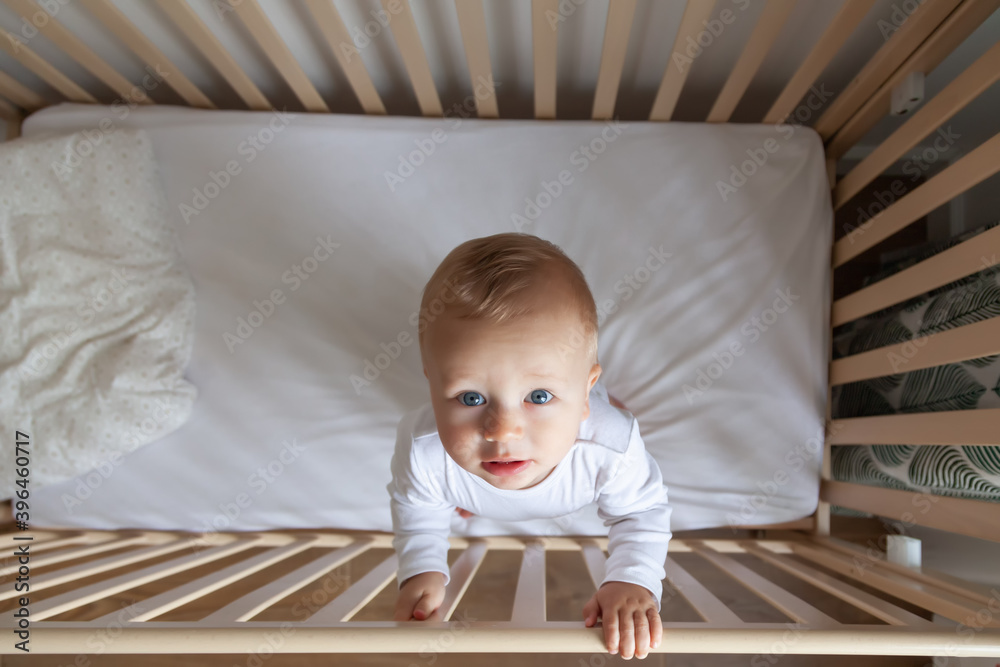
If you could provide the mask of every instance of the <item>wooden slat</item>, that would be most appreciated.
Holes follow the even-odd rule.
[[[829,535],[831,532],[830,505],[824,501],[818,500],[815,516],[815,522],[812,530],[814,535]],[[832,448],[828,443],[824,443],[822,463],[821,464],[821,479],[829,479],[831,475],[830,466],[829,462],[832,455]]]
[[[993,596],[988,586],[973,583],[924,566],[918,570],[888,561],[883,553],[868,546],[863,546],[832,537],[811,536],[810,540],[824,548],[829,548],[852,557],[859,556],[865,559],[866,567],[874,567],[877,571],[888,570],[902,574],[911,579],[955,593],[970,600],[979,605],[988,605]]]
[[[23,44],[12,34],[0,28],[0,48],[58,91],[69,100],[74,102],[98,104],[98,100],[48,63],[27,46]]]
[[[741,619],[720,600],[671,558],[667,557],[665,564],[666,577],[674,588],[679,591],[697,613],[708,623],[732,627],[739,627],[745,625]]]
[[[996,173],[1000,170],[1000,132],[954,163],[867,221],[834,244],[833,253],[833,266],[838,267],[945,203]]]
[[[931,72],[955,49],[991,14],[1000,6],[1000,0],[964,0],[960,6],[954,10],[935,32],[923,42],[920,46],[864,104],[827,143],[825,151],[828,157],[840,158],[866,134],[877,123],[890,113],[892,91],[912,72]]]
[[[699,540],[684,540],[689,545],[691,553],[696,553],[696,547],[707,547],[716,552],[723,553],[745,554],[745,551],[742,545],[742,540],[723,538],[703,538]]]
[[[637,0],[613,0],[609,5],[604,36],[600,65],[591,116],[595,120],[604,120],[613,118],[616,99],[618,92]]]
[[[833,445],[852,444],[962,445],[970,446],[1000,445],[1000,409],[974,409],[966,410],[931,412],[837,419],[832,421],[828,441]]]
[[[12,121],[6,121],[6,126],[5,141],[13,141],[21,136],[22,124],[23,119],[20,118]]]
[[[126,534],[119,538],[108,540],[94,544],[87,544],[73,548],[65,549],[42,555],[37,555],[34,546],[30,547],[31,555],[30,562],[32,569],[92,555],[145,542],[147,537],[140,535],[130,535]],[[16,561],[11,565],[0,567],[0,575],[5,575],[17,571],[19,566]]]
[[[228,0],[229,5],[233,8],[266,56],[284,78],[296,96],[309,112],[330,112],[329,108],[310,81],[267,16],[261,8],[257,0]]]
[[[60,536],[58,533],[43,541],[31,532],[22,533],[9,533],[0,538],[0,545],[4,546],[5,561],[13,557],[8,553],[8,549],[16,549],[18,545],[30,544],[30,549],[32,554],[82,543],[88,544],[101,541],[102,535],[91,533],[84,533],[73,535]],[[31,540],[20,540],[19,537],[31,537]],[[5,540],[2,538],[10,538]]]
[[[830,364],[830,386],[932,367],[977,358],[1000,354],[1000,317],[993,318],[954,329],[917,338],[901,344],[887,346],[836,360]]]
[[[450,568],[450,579],[440,608],[441,620],[448,621],[462,598],[484,559],[487,552],[487,545],[485,541],[477,540],[465,550]]]
[[[828,181],[828,185],[831,190],[836,186],[837,159],[825,158]]]
[[[933,623],[895,605],[847,584],[813,568],[806,566],[783,555],[773,553],[764,548],[751,544],[746,544],[746,551],[808,583],[892,625],[904,625],[932,629],[936,627]]]
[[[1000,227],[995,227],[925,260],[909,268],[835,301],[832,308],[832,326],[837,326],[922,294],[992,266],[991,259],[1000,255]]]
[[[768,0],[751,36],[743,50],[707,117],[706,122],[727,122],[738,104],[767,54],[773,45],[796,4],[797,0]]]
[[[323,36],[339,64],[364,111],[368,114],[385,115],[386,110],[380,97],[377,92],[360,55],[339,13],[331,0],[306,0],[306,4]]]
[[[800,519],[790,521],[771,524],[748,524],[744,525],[738,524],[730,526],[733,530],[791,530],[810,531],[814,529],[815,525],[815,519],[811,515]]]
[[[920,3],[859,72],[823,113],[813,127],[826,142],[900,66],[947,17],[962,0],[934,0]]]
[[[556,119],[556,90],[558,22],[550,25],[549,16],[559,16],[558,0],[532,0],[532,29],[534,88],[534,105],[535,117],[539,119]]]
[[[482,0],[454,0],[475,101],[479,118],[498,118],[499,114],[490,58],[488,37]]]
[[[392,554],[344,592],[304,621],[302,625],[311,627],[328,625],[347,621],[360,610],[372,599],[391,581],[395,580],[398,567],[398,562],[396,554]]]
[[[216,105],[206,96],[169,60],[165,54],[133,25],[123,13],[108,0],[81,0],[82,4],[132,51],[159,75],[162,73],[163,81],[177,92],[190,106],[202,108],[215,109]]]
[[[595,589],[599,589],[606,575],[606,558],[603,552],[594,539],[580,539],[579,541],[583,557]]]
[[[766,124],[774,124],[781,123],[794,112],[796,106],[870,10],[876,0],[846,0],[839,11],[802,64],[792,77],[765,116],[762,122]]]
[[[524,551],[516,589],[512,613],[511,622],[528,626],[537,626],[546,622],[546,586],[545,565],[546,561],[544,544],[537,540],[531,540],[526,543]]]
[[[293,592],[311,583],[329,571],[340,566],[371,547],[373,542],[370,538],[360,538],[354,543],[331,552],[262,587],[214,612],[200,621],[206,624],[247,621]]]
[[[150,582],[158,580],[203,564],[241,552],[256,545],[257,540],[251,537],[164,562],[102,581],[46,599],[33,605],[31,612],[34,621],[42,620],[95,601],[109,597],[119,592],[135,588]],[[184,546],[196,542],[197,538],[180,539]]]
[[[134,99],[132,93],[133,85],[103,60],[72,33],[64,27],[53,17],[38,26],[38,31],[54,43],[78,64],[86,69],[116,92],[121,98],[142,104],[151,104],[154,102],[147,96]],[[6,0],[7,4],[28,21],[38,12],[45,12],[34,0]]]
[[[225,49],[214,35],[185,1],[169,0],[155,0],[160,9],[177,25],[190,41],[212,65],[247,105],[252,110],[267,110],[272,107],[264,95]]]
[[[716,0],[687,0],[680,27],[673,41],[669,59],[649,116],[649,121],[669,121],[672,115],[684,84],[690,72],[692,62],[674,58],[675,53],[683,53],[687,44],[686,38],[690,36],[694,40],[704,28],[704,22],[709,21]]]
[[[865,561],[800,543],[790,543],[794,553],[808,560],[853,579],[863,584],[894,596],[919,607],[946,617],[956,622],[963,623],[976,618],[976,613],[983,608],[978,605],[973,605],[964,598],[925,584],[916,582],[901,574],[866,567]],[[979,627],[1000,627],[1000,618],[994,616]]]
[[[155,545],[64,568],[32,577],[31,586],[32,591],[40,591],[73,581],[81,579],[103,572],[120,568],[135,563],[154,558],[177,551],[194,544],[195,538],[186,538],[159,545]],[[0,600],[16,597],[17,593],[12,587],[9,591],[0,589]]]
[[[0,98],[0,119],[4,120],[7,123],[19,123],[21,120],[21,114],[16,107],[12,105],[4,99]]]
[[[720,554],[703,544],[689,541],[694,551],[711,562],[749,590],[774,606],[782,612],[798,622],[807,624],[813,628],[819,629],[840,626],[839,622],[799,598],[784,590],[729,557]]]
[[[423,116],[438,117],[443,115],[442,106],[419,34],[410,3],[406,0],[397,0],[400,11],[390,23],[390,28],[401,56]],[[390,4],[397,4],[390,0],[382,0],[382,7],[388,13]]]
[[[921,108],[859,164],[841,179],[833,191],[833,205],[835,210],[839,209],[908,150],[916,145],[998,80],[1000,76],[1000,41]],[[936,139],[932,134],[928,139]]]
[[[1000,503],[931,495],[844,482],[822,480],[820,496],[832,504],[924,526],[986,540],[1000,542]]]
[[[184,605],[278,563],[307,549],[314,545],[315,537],[304,537],[282,547],[271,548],[261,553],[167,591],[124,608],[125,614],[131,621],[136,623],[152,619]],[[116,619],[120,619],[123,609],[118,609],[106,615],[92,620],[89,624],[97,626],[106,626]]]
[[[31,112],[47,105],[45,99],[6,73],[0,70],[0,94],[7,98],[19,107],[29,112]]]

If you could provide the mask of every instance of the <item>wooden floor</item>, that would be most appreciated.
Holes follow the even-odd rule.
[[[254,654],[218,655],[118,656],[89,654],[81,656],[1,656],[0,665],[14,667],[157,667],[169,665],[189,665],[211,667],[302,667],[316,665],[381,665],[407,667],[448,667],[517,665],[527,667],[599,667],[625,662],[622,658],[604,653],[491,655],[485,654],[434,654],[426,652],[422,654],[258,655]],[[931,663],[928,658],[909,658],[766,655],[734,655],[712,656],[672,654],[650,654],[641,664],[673,667],[746,666],[756,667],[847,666],[923,667]],[[509,572],[519,566],[519,552],[491,551],[469,590],[453,617],[484,621],[508,619],[514,598]],[[595,591],[580,556],[571,552],[550,552],[553,561],[547,569],[547,612],[550,620],[582,620],[582,607]],[[177,585],[168,582],[137,588],[96,604],[59,615],[51,620],[89,620]],[[714,592],[745,621],[782,621],[768,616],[776,611],[736,584]],[[881,523],[874,520],[834,517],[834,535],[862,544],[871,544],[884,534]],[[295,605],[312,598],[321,607],[326,601],[321,578],[257,616],[255,620],[288,620]],[[388,555],[380,549],[330,573],[339,586],[350,585]],[[389,620],[395,600],[395,586],[389,585],[356,615],[354,620]],[[661,617],[671,621],[699,620],[681,596],[673,596],[668,587],[664,592]],[[166,621],[200,620],[208,613],[206,606],[192,602],[156,619]],[[731,538],[734,534],[727,529],[720,531],[700,531],[690,534],[678,533],[676,537]],[[284,565],[289,571],[315,556],[306,551]],[[234,585],[215,594],[235,599],[248,591]],[[38,600],[63,592],[59,587],[38,595]],[[210,567],[215,570],[228,564],[225,558]],[[265,571],[259,574],[272,578],[283,573]],[[459,552],[452,550],[448,560],[453,562]],[[0,605],[0,613],[9,613],[6,605]],[[664,634],[664,644],[669,644],[669,633]],[[260,585],[251,579],[248,586]]]

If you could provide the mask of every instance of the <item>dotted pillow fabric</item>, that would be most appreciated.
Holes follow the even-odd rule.
[[[176,233],[168,215],[150,140],[144,131],[126,130],[103,131],[96,129],[65,135],[47,135],[0,144],[0,419],[4,436],[12,446],[16,430],[28,435],[29,469],[16,471],[13,453],[0,458],[0,498],[10,498],[18,487],[14,484],[26,471],[33,489],[89,471],[106,476],[112,473],[124,454],[176,430],[189,418],[198,390],[183,377],[194,340],[195,288],[180,253]]]

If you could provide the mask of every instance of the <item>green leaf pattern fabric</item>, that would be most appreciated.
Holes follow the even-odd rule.
[[[1000,446],[915,446],[902,444],[834,446],[832,456],[832,476],[836,480],[1000,503]],[[1000,354],[916,371],[907,371],[907,357],[895,358],[897,374],[833,387],[832,417],[840,418],[909,413],[1000,408]],[[995,258],[984,258],[980,272],[838,328],[834,333],[834,358],[851,355],[1000,316],[1000,265]],[[867,281],[869,285],[998,225],[1000,221],[945,242],[921,246],[885,266]],[[919,348],[915,347],[909,358],[918,358]],[[858,514],[846,509],[838,513]]]
[[[918,370],[908,375],[904,383],[898,411],[902,413],[925,412],[947,410],[967,410],[976,408],[982,395],[986,392],[986,387],[980,384],[958,364],[954,364]]]

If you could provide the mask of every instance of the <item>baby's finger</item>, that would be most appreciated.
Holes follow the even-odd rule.
[[[428,617],[423,620],[433,622],[439,622],[443,621],[442,615],[442,611],[441,607],[437,607]]]
[[[647,610],[647,615],[650,621],[650,630],[651,648],[655,648],[659,646],[662,641],[662,623],[659,614],[655,608],[651,608]]]
[[[408,621],[412,616],[412,611],[407,609],[401,605],[397,604],[394,610],[393,617],[393,621]]]
[[[634,625],[631,612],[626,609],[619,611],[620,617],[620,635],[621,639],[620,650],[621,657],[625,659],[631,659],[635,652],[635,634]]]
[[[604,627],[605,641],[611,654],[617,653],[619,649],[619,635],[618,631],[619,623],[617,613],[611,613],[606,609],[602,611],[602,623]]]
[[[646,614],[643,610],[636,610],[633,615],[633,619],[635,627],[635,656],[640,659],[644,659],[647,655],[650,642],[650,629]]]
[[[415,606],[419,598],[408,591],[404,590],[400,594],[395,605],[393,619],[395,621],[407,621],[411,620]]]
[[[414,617],[420,620],[434,620],[429,618],[442,604],[444,597],[444,587],[440,586],[433,586],[424,591],[414,610]]]
[[[415,607],[412,615],[419,620],[427,620],[440,604],[440,601],[435,599],[437,596],[429,593],[425,593]]]
[[[600,607],[595,595],[587,602],[583,609],[585,625],[587,628],[596,623],[600,611]]]

